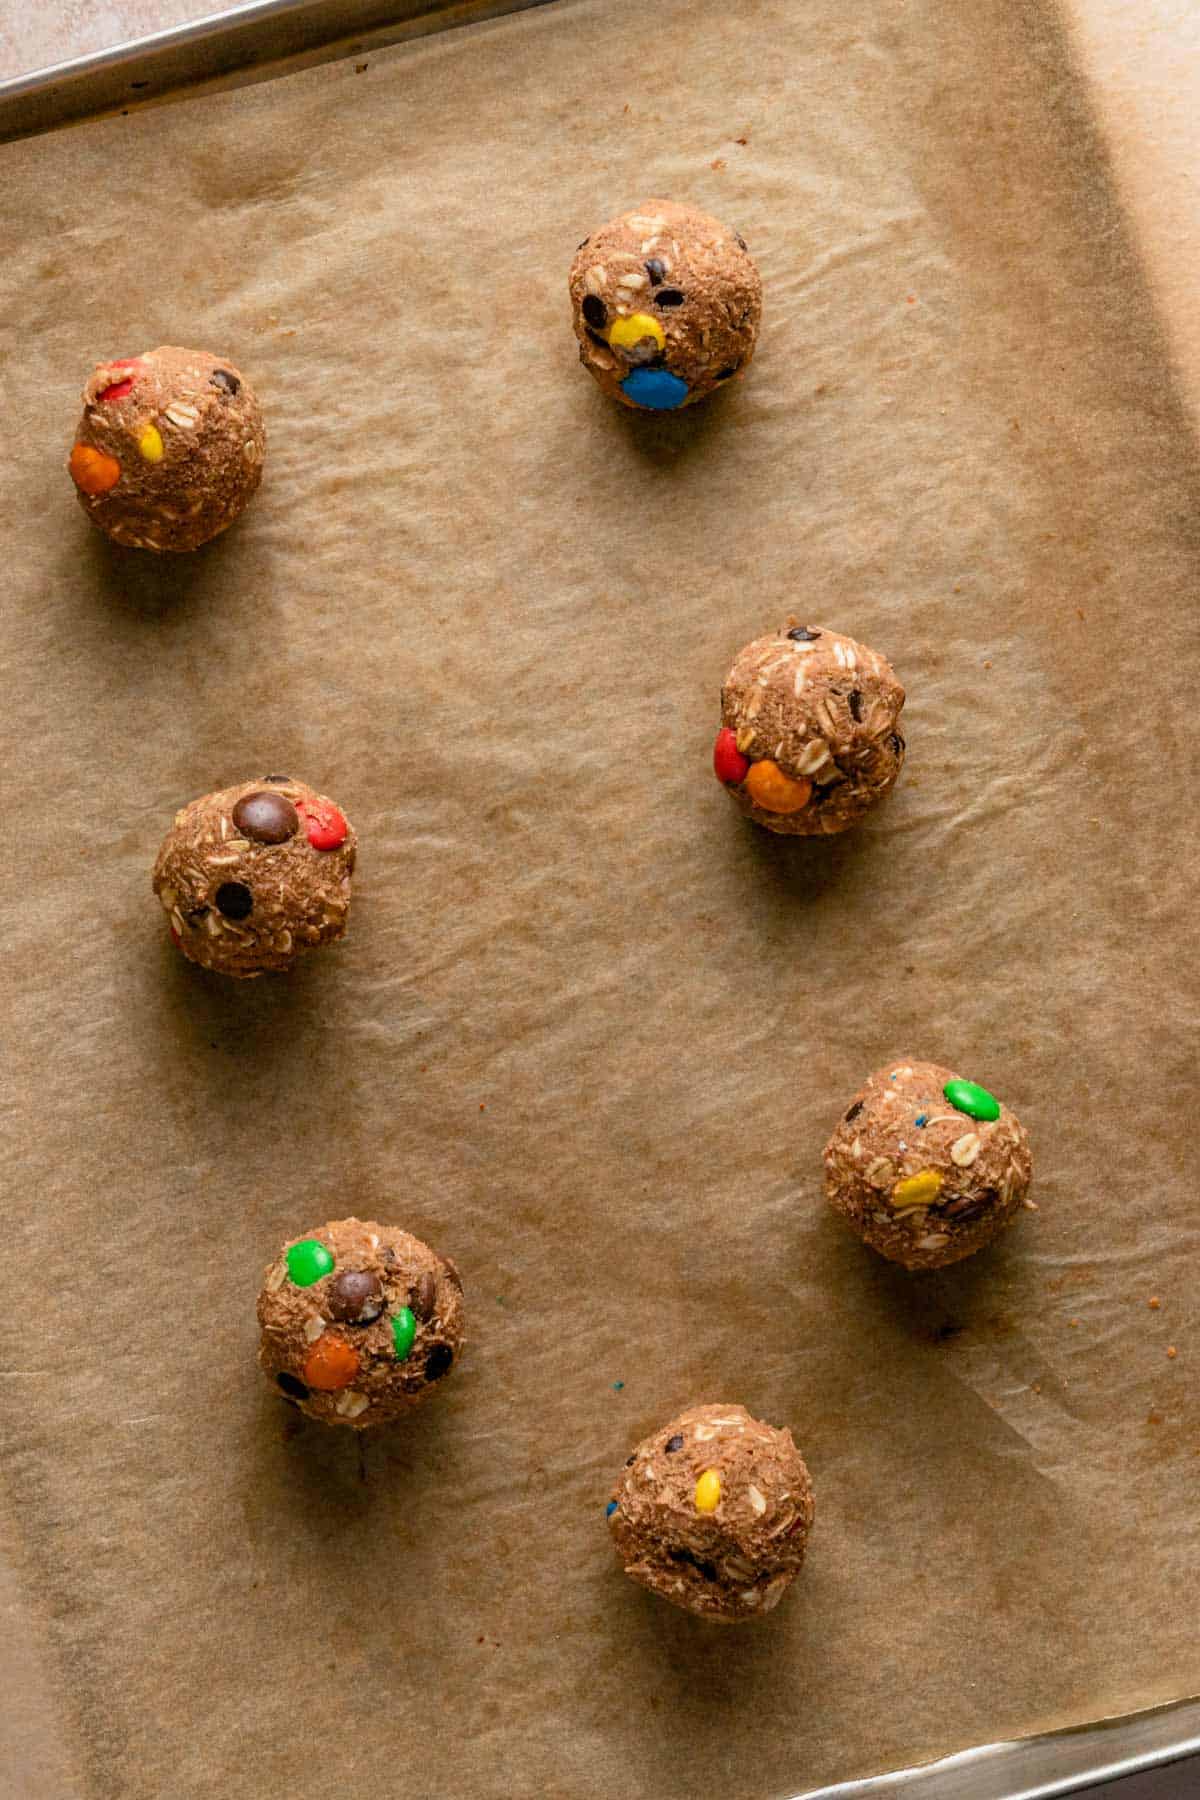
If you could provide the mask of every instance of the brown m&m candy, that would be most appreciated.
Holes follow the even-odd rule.
[[[242,796],[233,809],[232,820],[239,833],[253,842],[268,844],[279,844],[287,841],[299,828],[300,819],[297,810],[285,796],[275,790],[261,789]]]
[[[329,1310],[332,1317],[339,1321],[356,1324],[369,1324],[380,1315],[384,1304],[382,1285],[378,1276],[367,1270],[343,1269],[334,1276],[329,1289]]]

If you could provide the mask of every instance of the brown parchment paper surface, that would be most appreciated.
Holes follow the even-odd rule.
[[[88,1796],[773,1796],[1196,1691],[1195,973],[1197,464],[1130,244],[1053,17],[1037,5],[833,0],[582,0],[285,80],[25,142],[3,151],[5,1010],[8,1018],[0,1461],[14,1628],[44,1678],[45,1736],[60,1719],[73,1791]],[[441,1397],[358,1460],[354,1436],[296,1423],[255,1372],[254,1294],[283,1237],[347,1212],[399,1221],[460,1261],[472,1341]],[[615,1570],[602,1514],[611,1477],[637,1439],[690,1401],[733,1400],[796,1432],[819,1496],[808,1569],[767,1622],[723,1634],[653,1601]],[[820,1199],[821,1145],[862,1077],[900,1052],[936,1057],[1001,1093],[1032,1133],[1037,1204],[995,1250],[936,1277],[907,1278],[845,1236]],[[776,841],[738,820],[709,771],[720,680],[738,645],[793,613],[885,649],[908,685],[909,766],[890,805],[845,842]],[[694,197],[746,234],[767,286],[762,350],[743,390],[669,419],[609,407],[576,365],[564,276],[577,241],[616,209],[653,194]],[[269,420],[266,484],[241,524],[198,556],[162,560],[110,548],[81,517],[62,466],[90,363],[167,341],[226,351],[256,380]],[[176,956],[148,885],[154,850],[179,803],[268,769],[296,772],[339,799],[362,834],[350,938],[284,980],[222,984]]]

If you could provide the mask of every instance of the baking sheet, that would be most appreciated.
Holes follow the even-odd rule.
[[[315,1793],[401,1780],[451,1794],[785,1792],[1194,1692],[1195,1406],[1188,1379],[1194,1163],[1185,1130],[1195,989],[1185,962],[1195,823],[1187,699],[1194,662],[1197,465],[1148,305],[1054,21],[1036,8],[871,5],[849,27],[826,2],[656,9],[584,1],[349,65],[5,150],[11,545],[4,575],[10,793],[11,1190],[1,1466],[25,1606],[70,1719],[78,1786],[86,1794]],[[284,1234],[343,1210],[394,1216],[459,1259],[472,1305],[473,1347],[439,1404],[369,1452],[286,1419],[252,1374],[257,1274]],[[804,1582],[759,1630],[720,1636],[631,1589],[612,1569],[601,1515],[609,1476],[640,1433],[694,1397],[735,1398],[796,1431],[818,1482],[818,1525]],[[820,1206],[819,1148],[862,1073],[901,1050],[938,1055],[1004,1093],[1032,1131],[1041,1210],[977,1264],[915,1282],[861,1252]],[[707,769],[720,678],[737,644],[792,611],[877,642],[908,680],[910,762],[895,801],[855,840],[814,847],[762,839],[731,816]],[[687,193],[735,222],[760,257],[769,294],[762,352],[745,390],[684,418],[638,420],[610,410],[574,366],[561,289],[573,243],[605,214],[654,192]],[[174,959],[146,886],[155,843],[180,800],[281,758],[343,801],[364,839],[351,940],[284,983],[221,986]],[[224,347],[256,377],[272,430],[266,487],[236,532],[187,563],[148,563],[89,536],[59,466],[89,361],[166,339]]]

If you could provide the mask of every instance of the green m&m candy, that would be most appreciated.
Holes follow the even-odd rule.
[[[300,1241],[289,1248],[286,1254],[288,1276],[296,1286],[303,1288],[310,1286],[332,1271],[335,1265],[335,1258],[325,1245],[314,1239]]]
[[[392,1318],[392,1326],[394,1349],[397,1360],[406,1360],[411,1351],[416,1333],[416,1319],[411,1309],[405,1305]]]
[[[991,1122],[999,1118],[1001,1109],[998,1101],[986,1090],[977,1084],[965,1080],[955,1079],[945,1084],[943,1091],[946,1099],[955,1109],[975,1119]]]

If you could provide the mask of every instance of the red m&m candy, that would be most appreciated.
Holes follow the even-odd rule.
[[[750,761],[737,750],[735,734],[731,728],[722,728],[718,733],[715,743],[713,757],[714,770],[718,780],[727,785],[737,785],[741,783],[750,767]]]
[[[347,822],[338,808],[330,802],[316,802],[296,801],[296,808],[304,818],[309,845],[320,851],[328,851],[338,848],[345,840],[348,829]]]
[[[132,391],[134,383],[133,377],[129,376],[110,384],[101,391],[97,397],[100,402],[114,402],[126,396]],[[105,366],[113,369],[138,369],[145,366],[142,358],[116,359]]]

